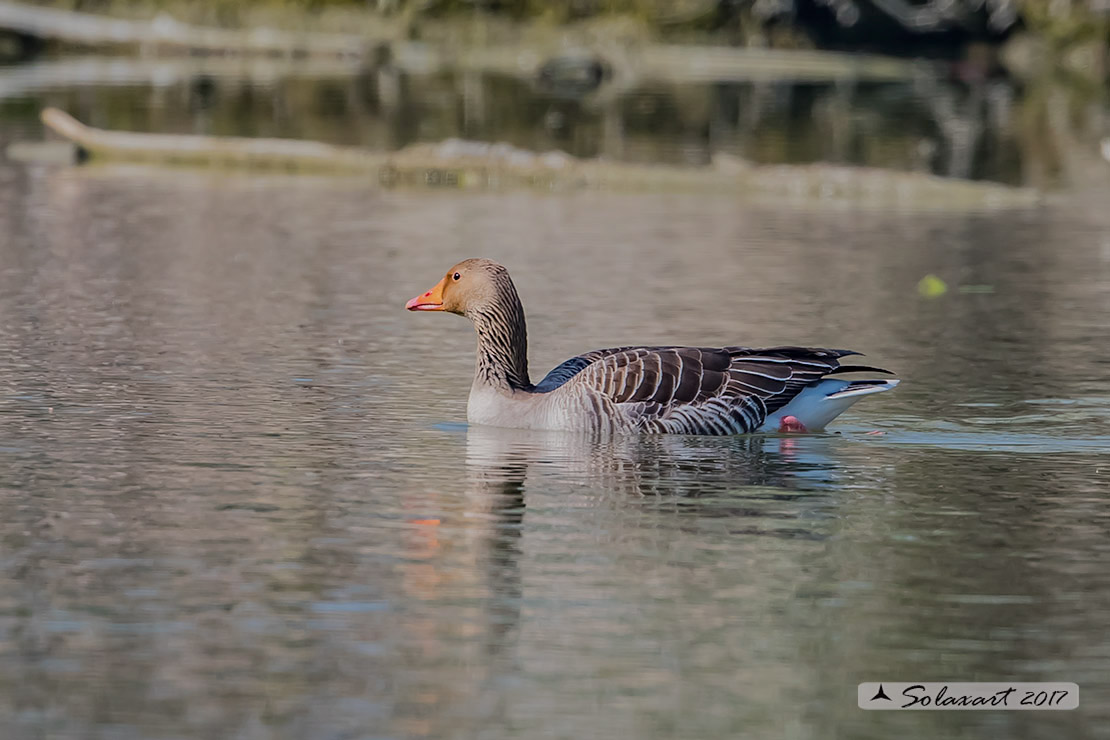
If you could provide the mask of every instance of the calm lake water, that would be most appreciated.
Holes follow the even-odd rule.
[[[990,214],[920,216],[746,210],[726,197],[388,193],[350,181],[210,175],[183,171],[3,167],[0,171],[0,378],[0,456],[0,725],[4,738],[796,737],[1107,737],[1110,724],[1110,394],[1107,389],[1110,222],[1070,207]],[[854,347],[906,378],[898,391],[863,401],[822,436],[723,439],[643,438],[596,444],[572,436],[527,434],[464,425],[474,336],[463,318],[407,313],[401,307],[459,257],[487,255],[512,266],[529,315],[536,372],[584,349],[632,342],[801,343]],[[872,713],[855,708],[855,685],[864,680],[1072,680],[1082,687],[1081,709],[1070,713]],[[914,286],[929,271],[950,281],[947,295],[925,300]]]
[[[749,209],[727,197],[388,192],[348,180],[0,164],[0,737],[114,740],[342,738],[1056,738],[1110,737],[1110,220],[1103,206],[1064,203],[1018,212],[912,215],[828,207],[804,212]],[[632,438],[597,444],[572,436],[470,428],[464,423],[474,338],[463,318],[405,313],[404,301],[433,284],[457,259],[486,255],[510,266],[529,315],[534,376],[582,350],[633,343],[804,344],[856,348],[905,379],[897,391],[863,400],[824,434],[789,438]],[[880,680],[1072,681],[1082,688],[1078,711],[877,713],[856,708],[856,683]],[[53,101],[104,126],[206,130],[203,104],[189,125],[166,99],[138,111],[75,87],[4,103],[7,139],[40,133],[17,114]],[[948,293],[925,299],[916,286],[927,273],[947,281]]]

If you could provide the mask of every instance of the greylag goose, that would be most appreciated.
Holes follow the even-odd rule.
[[[611,348],[591,351],[563,362],[535,385],[529,379],[525,314],[514,285],[505,267],[488,259],[469,259],[457,264],[430,290],[406,302],[409,311],[446,311],[470,318],[478,335],[476,370],[466,413],[470,423],[505,427],[609,433],[630,432],[724,435],[758,432],[792,432],[819,431],[862,396],[892,389],[900,381],[879,379],[851,380],[828,377],[846,372],[892,373],[878,368],[839,364],[840,357],[860,354],[854,351],[786,346],[760,349],[736,346],[709,348],[672,346]]]

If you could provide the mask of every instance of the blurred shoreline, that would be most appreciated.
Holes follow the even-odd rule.
[[[988,30],[972,16],[938,21],[929,46],[904,45],[901,57],[829,49],[875,49],[864,37],[853,46],[830,32],[806,33],[800,6],[793,6],[797,24],[768,21],[720,4],[679,3],[662,19],[658,5],[571,5],[541,12],[527,5],[482,6],[463,3],[73,3],[0,3],[0,27],[23,28],[7,46],[24,62],[0,68],[0,102],[41,99],[34,109],[18,108],[17,116],[28,122],[44,107],[53,104],[102,129],[309,139],[379,150],[459,138],[636,163],[704,165],[719,153],[763,164],[853,164],[967,179],[983,179],[1047,190],[1104,188],[1110,180],[1110,164],[1103,155],[1110,133],[1106,64],[1107,21],[1094,5],[1075,5],[1052,13],[1031,2],[1016,6],[1005,29]],[[347,129],[289,128],[258,120],[218,124],[209,111],[243,82],[268,94],[291,85],[312,84],[313,94],[334,93],[326,115],[348,118]],[[185,84],[191,125],[152,126],[112,113],[83,95],[76,108],[50,90]],[[433,89],[456,99],[442,108],[447,119],[433,128],[412,105]],[[57,26],[50,42],[25,38],[36,23]],[[171,105],[160,95],[149,105]]]

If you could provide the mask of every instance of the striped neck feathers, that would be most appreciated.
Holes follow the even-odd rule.
[[[496,288],[494,298],[477,307],[468,308],[465,314],[472,322],[478,335],[476,378],[487,385],[510,390],[528,390],[533,388],[529,378],[527,358],[527,333],[524,311],[512,281],[506,273],[494,277]]]

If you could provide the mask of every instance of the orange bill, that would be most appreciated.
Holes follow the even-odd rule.
[[[406,309],[413,311],[444,311],[442,294],[447,278],[445,277],[430,290],[421,295],[414,297],[406,303]]]

